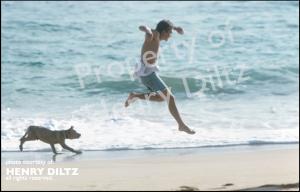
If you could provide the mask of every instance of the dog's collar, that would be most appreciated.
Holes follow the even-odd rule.
[[[68,139],[67,131],[63,131],[64,139]]]

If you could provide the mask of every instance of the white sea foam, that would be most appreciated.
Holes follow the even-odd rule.
[[[83,150],[117,150],[128,149],[173,148],[237,145],[244,144],[279,143],[294,143],[299,141],[299,130],[295,127],[286,128],[258,127],[254,128],[250,125],[238,126],[231,126],[221,121],[217,122],[212,120],[205,119],[193,127],[197,133],[194,135],[190,135],[178,131],[175,123],[170,117],[160,121],[153,121],[149,118],[137,116],[135,112],[128,115],[120,114],[111,115],[93,111],[88,107],[85,107],[73,113],[72,117],[66,118],[47,118],[43,117],[29,118],[2,118],[2,128],[1,133],[2,147],[2,151],[17,151],[20,137],[25,133],[25,129],[30,125],[38,125],[46,127],[52,130],[61,130],[66,129],[73,125],[77,131],[81,133],[82,137],[76,140],[67,140],[67,143],[75,148],[79,148]],[[24,144],[24,150],[50,150],[50,146],[39,141],[29,141]],[[62,149],[58,145],[57,149]],[[168,113],[166,111],[161,114]]]

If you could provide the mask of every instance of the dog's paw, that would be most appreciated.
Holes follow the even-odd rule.
[[[83,151],[78,151],[80,150],[74,152],[77,154],[81,154],[82,152]]]
[[[22,145],[19,145],[20,152],[21,151],[23,151],[23,149]]]

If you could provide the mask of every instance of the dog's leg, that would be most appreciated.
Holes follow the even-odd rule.
[[[74,149],[68,146],[64,143],[60,143],[63,148],[75,153],[79,154],[82,153],[82,152],[78,150],[74,150]]]
[[[25,134],[20,140],[20,144],[19,147],[20,151],[23,151],[23,144],[27,141],[32,141],[37,139],[37,137],[31,132],[29,131],[26,133]],[[27,134],[27,138],[26,136]]]
[[[19,147],[20,151],[23,151],[23,144],[27,141],[37,140],[35,139],[37,138],[26,137],[28,138],[22,138],[20,139],[20,143]]]
[[[20,143],[19,147],[20,151],[23,151],[23,144],[25,143],[26,139],[27,138],[22,138],[20,139]]]
[[[57,154],[54,154],[52,157],[53,162],[56,162],[56,158]]]
[[[28,127],[24,135],[22,136],[20,140],[20,144],[19,147],[20,151],[23,151],[23,144],[24,144],[26,140],[26,135],[27,137],[29,130],[30,132],[30,127]]]
[[[53,152],[54,154],[58,154],[56,151],[54,144],[50,144]]]

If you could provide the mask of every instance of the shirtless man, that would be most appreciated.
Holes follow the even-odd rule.
[[[136,70],[135,75],[139,77],[141,81],[151,92],[149,93],[137,93],[131,92],[125,102],[125,107],[128,107],[130,103],[138,99],[154,101],[158,101],[159,102],[163,101],[167,101],[169,110],[172,116],[174,117],[178,124],[178,130],[183,131],[189,134],[195,134],[195,132],[186,125],[182,120],[180,116],[175,103],[175,99],[171,92],[161,78],[157,75],[158,69],[156,63],[158,56],[160,41],[163,40],[167,41],[171,36],[172,30],[175,30],[177,33],[182,34],[184,33],[182,28],[174,26],[169,20],[161,20],[157,25],[155,30],[150,28],[146,26],[140,26],[139,29],[143,32],[145,32],[145,40],[141,52],[141,60]]]

